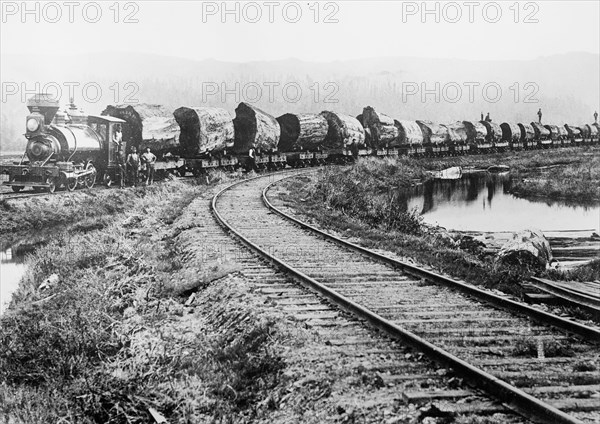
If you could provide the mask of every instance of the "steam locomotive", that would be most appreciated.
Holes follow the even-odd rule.
[[[119,164],[120,154],[113,138],[117,129],[122,129],[124,149],[150,147],[157,156],[156,171],[183,174],[190,172],[199,175],[212,168],[257,170],[312,166],[328,163],[348,163],[360,156],[435,156],[472,154],[508,150],[535,149],[598,143],[600,130],[598,123],[580,126],[568,125],[543,125],[539,122],[498,124],[490,121],[462,121],[446,124],[423,121],[396,120],[369,107],[356,117],[332,112],[317,114],[286,114],[276,118],[246,102],[239,105],[234,119],[225,109],[205,107],[191,108],[183,107],[172,112],[159,105],[109,106],[99,115],[86,115],[71,102],[66,112],[59,111],[59,102],[44,93],[29,98],[27,105],[30,112],[26,119],[27,146],[21,160],[10,165],[0,165],[0,172],[9,176],[4,183],[17,192],[29,186],[35,190],[53,192],[61,186],[71,191],[79,187],[92,188],[99,180],[107,186],[125,177]]]
[[[78,187],[93,187],[99,175],[107,181],[111,172],[114,172],[117,166],[114,150],[109,142],[116,124],[124,124],[125,121],[108,116],[85,116],[72,101],[67,113],[59,112],[59,102],[47,95],[39,94],[29,99],[27,105],[30,113],[26,118],[26,149],[20,161],[11,165],[0,165],[0,173],[8,174],[8,180],[3,184],[11,186],[13,191],[18,192],[27,186],[37,191],[45,190],[51,193],[61,186],[72,192]]]

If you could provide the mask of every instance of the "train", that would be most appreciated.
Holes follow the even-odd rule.
[[[268,170],[314,166],[332,163],[345,164],[365,156],[401,156],[428,157],[539,149],[598,144],[600,131],[598,123],[580,125],[504,122],[500,124],[489,120],[441,123],[424,120],[397,120],[368,106],[357,116],[333,112],[285,114],[277,118],[250,104],[241,102],[236,109],[234,118],[226,109],[211,107],[181,107],[172,111],[160,105],[145,104],[127,105],[110,105],[99,115],[87,115],[71,101],[67,108],[61,112],[58,100],[44,93],[28,98],[27,107],[30,112],[25,121],[27,145],[20,161],[0,165],[0,174],[9,175],[3,183],[17,193],[27,187],[51,193],[58,189],[74,190],[79,187],[91,188],[99,182],[109,186],[123,178],[119,151],[114,139],[116,132],[120,130],[126,153],[132,148],[143,149],[150,147],[157,157],[156,172],[199,175],[216,168],[227,170]]]

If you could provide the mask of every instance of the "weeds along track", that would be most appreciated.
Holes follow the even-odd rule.
[[[327,235],[294,220],[271,206],[266,195],[269,185],[286,177],[281,173],[234,184],[213,197],[213,212],[219,221],[249,246],[292,275],[304,285],[396,339],[403,340],[453,370],[455,374],[531,419],[545,423],[566,423],[597,422],[600,418],[600,362],[599,358],[600,330],[564,319],[435,274],[430,271],[394,261]],[[429,393],[432,398],[459,398],[471,396],[470,391]],[[422,394],[405,392],[404,397],[418,399]],[[390,383],[403,376],[389,376]]]
[[[436,415],[476,417],[498,414],[498,421],[509,423],[523,423],[523,419],[479,391],[467,389],[459,379],[442,366],[435,364],[426,357],[382,333],[366,326],[358,317],[340,310],[321,297],[299,285],[285,272],[280,271],[264,258],[227,233],[211,213],[211,203],[205,198],[197,198],[185,209],[175,225],[175,242],[180,253],[180,260],[193,270],[208,270],[216,262],[221,263],[225,270],[237,270],[249,282],[253,291],[264,298],[264,304],[278,309],[283,318],[296,323],[298,327],[314,336],[309,343],[298,347],[285,358],[288,368],[303,377],[292,383],[293,390],[309,390],[312,398],[305,401],[313,407],[314,422],[322,422],[337,414],[341,420],[360,416],[364,422],[384,422],[395,416],[401,416],[407,419]],[[414,406],[432,402],[431,391],[445,394],[436,400],[436,408],[419,409]],[[267,181],[280,178],[278,174],[258,178],[262,185]],[[468,402],[454,402],[455,395],[468,396]],[[412,396],[409,404],[403,397],[403,392]],[[299,174],[290,170],[285,176]],[[226,323],[221,331],[228,331]]]

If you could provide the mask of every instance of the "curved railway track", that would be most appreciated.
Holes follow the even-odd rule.
[[[543,423],[570,423],[597,422],[600,417],[600,363],[598,349],[600,330],[567,320],[453,280],[438,275],[428,270],[409,265],[364,249],[321,232],[285,214],[270,203],[266,195],[269,185],[284,178],[285,174],[275,174],[233,184],[213,197],[212,209],[217,220],[245,244],[291,275],[302,284],[394,338],[410,344],[451,369],[458,375],[524,416]],[[456,399],[470,394],[454,393]],[[404,396],[411,399],[410,392]]]

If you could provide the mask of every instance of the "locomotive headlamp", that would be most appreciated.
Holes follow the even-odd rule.
[[[32,132],[34,132],[38,130],[40,125],[40,123],[37,119],[32,117],[27,120],[26,125],[27,131]]]

